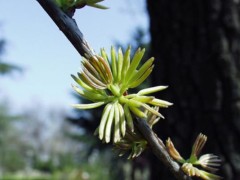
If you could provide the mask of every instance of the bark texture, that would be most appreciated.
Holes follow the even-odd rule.
[[[157,128],[154,129],[162,139],[166,139],[169,135],[177,147],[184,157],[190,154],[192,142],[200,131],[208,136],[207,144],[203,151],[206,153],[213,153],[219,155],[223,161],[223,165],[219,174],[229,180],[233,180],[240,179],[240,78],[240,6],[238,0],[187,0],[183,1],[171,0],[147,0],[147,7],[150,19],[151,47],[151,55],[156,58],[152,81],[153,85],[169,85],[168,91],[157,94],[160,98],[169,100],[174,103],[174,106],[162,112],[167,119],[159,123]],[[152,179],[172,179],[165,167],[158,163],[153,156],[152,161]]]

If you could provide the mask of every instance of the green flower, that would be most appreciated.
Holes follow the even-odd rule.
[[[147,110],[158,117],[163,117],[154,107],[156,106],[165,108],[173,104],[148,95],[165,89],[168,87],[166,86],[157,86],[141,90],[135,94],[128,94],[128,89],[138,87],[150,74],[153,68],[153,57],[146,61],[143,65],[139,67],[140,62],[144,54],[145,50],[143,49],[138,49],[131,61],[130,56],[131,49],[129,47],[124,54],[120,48],[117,54],[114,48],[111,49],[111,58],[108,57],[104,49],[101,50],[101,56],[95,55],[82,60],[82,69],[77,77],[72,75],[73,79],[77,82],[81,89],[73,85],[74,90],[83,97],[93,102],[90,104],[76,104],[72,106],[79,109],[87,109],[96,108],[100,106],[105,105],[100,124],[96,132],[101,140],[107,143],[111,141],[112,137],[114,143],[118,142],[126,135],[126,128],[128,128],[132,131],[134,131],[133,118],[132,114],[137,117],[147,119]]]
[[[217,167],[219,167],[221,162],[221,161],[218,156],[211,154],[207,154],[203,155],[198,158],[198,157],[202,150],[207,140],[207,136],[206,136],[201,133],[200,133],[196,139],[193,145],[191,154],[189,159],[186,160],[182,158],[182,157],[176,149],[170,139],[170,138],[167,140],[166,145],[168,151],[171,157],[178,162],[183,164],[181,168],[186,175],[191,176],[196,176],[205,180],[219,180],[223,178],[219,176],[208,172],[206,171],[214,172],[218,171]],[[194,166],[200,166],[205,170],[202,170]]]

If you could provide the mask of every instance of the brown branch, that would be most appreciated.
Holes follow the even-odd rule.
[[[90,47],[84,38],[75,21],[75,20],[70,17],[65,13],[57,6],[53,0],[37,0],[42,7],[52,19],[55,23],[68,39],[79,53],[84,57],[93,55],[93,53]]]
[[[59,28],[65,35],[73,45],[80,54],[85,57],[91,55],[89,56],[93,55],[93,53],[91,49],[86,40],[85,40],[74,19],[73,19],[63,12],[53,1],[54,0],[37,0],[39,3],[52,19]],[[186,175],[181,171],[180,167],[176,162],[172,160],[165,148],[165,146],[162,142],[154,133],[149,127],[145,120],[141,119],[137,119],[137,124],[136,122],[137,127],[146,139],[155,155],[159,158],[158,159],[166,165],[178,180],[191,180],[191,178]]]
[[[166,149],[164,144],[161,139],[157,137],[157,136],[152,130],[144,119],[142,119],[136,118],[136,122],[135,124],[144,137],[147,141],[151,148],[153,152],[158,158],[160,160],[161,160],[164,165],[167,166],[174,175],[178,180],[190,180],[193,179],[184,174],[180,168],[179,164],[172,160]]]

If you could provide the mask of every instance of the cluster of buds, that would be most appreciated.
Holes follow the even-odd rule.
[[[143,137],[138,131],[137,129],[133,131],[127,129],[125,137],[118,142],[114,144],[116,150],[120,152],[119,155],[120,156],[121,156],[129,152],[130,152],[128,159],[132,159],[137,157],[145,150],[147,146],[147,142]],[[147,118],[146,120],[150,128],[152,128],[154,124],[155,124],[159,121],[160,117],[158,117],[154,114],[149,111],[146,111]],[[155,107],[155,110],[158,111],[159,107]]]
[[[57,4],[64,12],[68,12],[72,14],[73,16],[75,9],[79,9],[85,7],[83,6],[88,6],[100,9],[106,9],[108,8],[104,6],[97,3],[104,1],[105,0],[55,0]]]
[[[189,176],[193,177],[193,176],[201,178],[205,180],[219,180],[223,178],[219,176],[212,173],[218,171],[218,167],[220,166],[221,161],[218,156],[211,154],[206,154],[199,157],[200,154],[207,140],[207,136],[204,135],[200,133],[196,139],[193,145],[191,154],[189,159],[185,160],[179,153],[174,146],[170,138],[166,141],[166,146],[169,153],[172,158],[178,162],[182,164],[182,168],[183,172],[187,174]],[[200,166],[202,169],[197,168]],[[208,172],[206,171],[210,171],[210,173]]]
[[[129,137],[129,134],[133,135],[137,131],[134,131],[134,117],[142,118],[147,120],[150,112],[156,118],[150,120],[152,125],[156,121],[157,117],[163,117],[155,107],[165,108],[173,104],[172,103],[158,99],[153,96],[148,96],[148,94],[154,93],[166,89],[166,86],[158,86],[144,89],[135,94],[128,94],[128,89],[138,87],[150,74],[153,68],[153,58],[148,59],[142,66],[138,68],[145,51],[144,49],[138,49],[132,59],[130,58],[131,50],[130,46],[124,54],[120,48],[117,53],[115,49],[112,46],[110,58],[107,55],[104,49],[101,50],[101,55],[95,55],[82,60],[82,69],[78,76],[72,75],[73,79],[81,86],[81,89],[76,86],[73,86],[74,90],[83,97],[93,102],[89,104],[76,104],[72,106],[79,109],[87,109],[96,108],[105,105],[101,119],[100,124],[95,132],[98,134],[100,140],[107,143],[111,142],[116,143],[120,142],[125,137]]]

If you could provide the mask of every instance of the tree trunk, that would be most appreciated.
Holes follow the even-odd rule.
[[[156,95],[160,98],[166,99],[174,103],[174,106],[162,112],[167,119],[160,121],[159,125],[154,130],[165,140],[169,135],[182,155],[186,158],[190,153],[192,144],[198,133],[202,132],[208,136],[208,141],[203,153],[213,153],[220,156],[223,161],[220,173],[219,174],[228,180],[233,180],[240,179],[240,145],[239,141],[240,135],[240,34],[240,23],[239,19],[240,7],[238,0],[187,0],[183,1],[173,0],[147,0],[147,6],[150,19],[151,47],[151,55],[155,57],[155,66],[152,78],[153,85],[169,85],[169,89]],[[171,179],[167,171],[161,164],[157,164],[156,158],[152,158],[152,175],[151,179],[155,180],[162,179]]]

